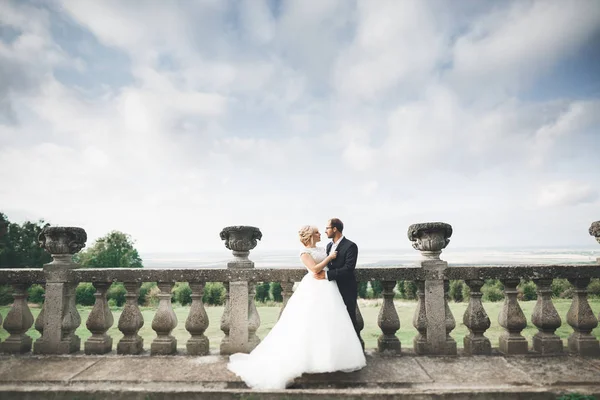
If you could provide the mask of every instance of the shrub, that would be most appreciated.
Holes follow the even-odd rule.
[[[381,281],[371,281],[370,284],[371,285],[373,298],[381,298],[382,296],[383,286]]]
[[[404,299],[405,299],[404,282],[405,281],[400,280],[399,282],[398,280],[395,288],[397,293],[395,297],[395,298]]]
[[[404,280],[404,287],[405,299],[412,300],[416,300],[417,298],[417,287],[415,282],[406,280],[405,282]]]
[[[146,282],[141,285],[139,294],[138,299],[138,304],[141,305],[147,305],[148,301],[147,296],[151,289],[153,288],[157,288],[157,286],[156,282]]]
[[[126,289],[122,283],[113,283],[109,289],[107,295],[107,297],[110,301],[111,299],[115,301],[116,306],[121,307],[125,303],[126,299],[125,297],[126,293]]]
[[[13,291],[12,286],[10,285],[0,285],[0,305],[9,305],[13,303],[14,299],[12,295]]]
[[[573,291],[572,290],[572,286],[567,279],[554,279],[551,286],[552,290],[553,297],[560,298],[572,298]]]
[[[28,290],[28,301],[31,303],[42,304],[45,300],[44,296],[45,292],[44,287],[38,284],[33,284]]]
[[[481,289],[483,294],[482,299],[482,301],[487,302],[495,302],[500,301],[504,299],[504,294],[503,292],[498,286],[494,285],[488,285],[487,287],[485,286]]]
[[[257,284],[255,287],[256,292],[255,296],[255,300],[264,303],[270,299],[270,283],[268,282],[264,282]]]
[[[519,293],[518,298],[525,301],[537,300],[536,286],[533,281],[523,281],[519,284],[518,289]]]
[[[192,300],[191,295],[193,294],[188,282],[183,282],[181,283],[176,283],[172,291],[172,301],[177,302],[183,306],[191,304]]]
[[[145,304],[148,306],[155,307],[157,306],[159,302],[159,298],[158,296],[161,292],[157,285],[151,286],[146,294],[145,299]]]
[[[364,299],[367,298],[367,290],[368,282],[364,282],[364,281],[358,283],[358,295],[359,297]]]
[[[465,286],[464,281],[460,280],[451,280],[450,283],[449,291],[449,295],[450,299],[456,302],[461,302],[464,300],[463,291],[463,286]]]
[[[206,284],[203,299],[204,304],[213,305],[223,305],[225,301],[225,295],[226,297],[225,289],[224,285],[220,282],[208,282]]]
[[[108,306],[111,308],[113,308],[117,307],[117,303],[116,303],[115,299],[109,299],[108,302]]]
[[[272,282],[271,285],[271,291],[272,297],[275,302],[283,302],[282,289],[281,284],[278,282]]]
[[[600,298],[600,279],[596,278],[593,278],[588,286],[588,295],[592,298]]]
[[[94,293],[97,292],[92,283],[80,283],[76,289],[76,303],[80,305],[89,306],[94,305],[95,301]]]

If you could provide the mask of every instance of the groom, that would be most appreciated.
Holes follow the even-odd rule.
[[[325,229],[328,238],[333,240],[327,246],[326,250],[328,255],[333,251],[337,251],[337,257],[328,263],[328,271],[322,271],[314,275],[316,279],[326,279],[336,282],[356,332],[360,340],[360,334],[357,326],[356,313],[357,291],[357,284],[354,271],[357,263],[358,249],[357,245],[343,236],[343,230],[344,226],[341,220],[337,218],[333,218],[329,220]]]

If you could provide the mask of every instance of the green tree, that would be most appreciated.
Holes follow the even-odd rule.
[[[38,236],[43,228],[51,225],[42,220],[35,222],[27,221],[20,225],[16,223],[10,223],[5,214],[0,213],[0,268],[8,268],[41,267],[52,260],[51,256],[46,251],[39,247]]]
[[[83,266],[94,268],[102,267],[111,268],[143,268],[142,261],[138,252],[134,247],[134,242],[130,235],[117,231],[113,231],[105,236],[96,240],[92,246],[75,255],[75,260]]]

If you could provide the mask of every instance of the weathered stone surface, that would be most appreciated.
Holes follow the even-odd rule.
[[[43,357],[1,358],[0,366],[0,382],[38,382],[42,381],[51,382],[65,382],[67,381],[97,362],[98,358],[78,357],[71,357],[41,356]]]
[[[421,223],[410,225],[408,229],[408,237],[414,248],[420,251],[424,258],[429,259],[439,259],[439,256],[442,250],[449,244],[452,233],[452,228],[449,224],[441,222],[429,222],[427,223]]]
[[[587,288],[590,282],[590,278],[584,278],[580,279],[569,279],[574,288],[574,294],[571,306],[567,315],[567,321],[574,331],[568,338],[568,346],[569,352],[584,356],[596,356],[600,354],[600,346],[598,341],[591,333],[594,328],[598,325],[598,321],[593,312],[587,300]]]
[[[594,362],[599,360],[587,360],[582,358],[562,356],[555,356],[553,357],[507,357],[506,362],[511,366],[517,367],[528,374],[535,383],[539,385],[576,384],[587,384],[598,383],[600,380],[600,365],[594,365]]]
[[[192,292],[192,303],[190,307],[190,311],[185,326],[187,331],[191,334],[191,338],[187,341],[186,346],[189,355],[207,355],[209,352],[209,339],[203,334],[209,325],[209,320],[202,300],[205,284],[203,283],[191,283],[190,285]]]
[[[484,336],[485,331],[489,328],[491,324],[486,312],[481,302],[482,295],[481,291],[484,281],[480,280],[468,280],[466,283],[470,289],[470,297],[468,306],[463,317],[463,323],[469,330],[469,334],[464,337],[464,350],[466,355],[487,355],[491,354],[491,344],[488,338]]]
[[[413,340],[413,348],[415,353],[419,355],[423,355],[427,354],[427,320],[425,304],[425,299],[424,288],[425,284],[424,281],[415,281],[417,288],[417,295],[418,301],[413,318],[413,326],[417,329],[418,333]]]
[[[177,353],[177,339],[170,334],[177,325],[177,317],[173,310],[171,302],[171,292],[173,285],[172,283],[159,282],[158,286],[160,290],[159,299],[159,305],[152,322],[152,329],[157,333],[157,337],[153,341],[151,345],[151,355],[165,355]]]
[[[257,245],[257,240],[262,239],[262,233],[258,228],[250,226],[230,226],[223,229],[220,234],[221,239],[225,241],[226,248],[232,250],[235,259],[227,263],[227,268],[252,268],[255,264],[248,259],[249,252]]]
[[[538,298],[533,311],[532,322],[538,329],[538,333],[533,336],[533,350],[543,355],[552,354],[560,354],[563,350],[563,343],[559,336],[554,333],[561,325],[561,319],[552,301],[552,292],[551,287],[552,279],[534,279],[537,286],[537,294]]]
[[[83,228],[73,227],[47,226],[43,229],[38,238],[39,245],[54,256],[59,255],[75,254],[83,248],[87,239],[87,234]]]
[[[592,223],[589,229],[589,234],[594,237],[595,237],[599,244],[600,242],[600,221],[596,221]]]
[[[0,351],[7,353],[25,353],[31,351],[32,339],[26,333],[35,321],[27,303],[27,284],[13,284],[13,296],[14,300],[10,310],[5,319],[3,325],[4,329],[9,332],[9,336],[5,341],[0,344]]]
[[[221,354],[231,354],[239,352],[248,352],[248,337],[249,333],[248,328],[248,282],[229,282],[229,296],[227,310],[228,308],[228,331],[227,340],[223,340],[221,344]]]
[[[434,379],[436,383],[461,383],[467,385],[479,384],[483,382],[494,383],[517,384],[531,384],[535,382],[528,376],[528,371],[509,365],[504,357],[474,356],[472,357],[422,357],[416,358],[417,361],[427,373],[430,376]]]
[[[106,333],[113,324],[114,321],[112,313],[108,305],[107,296],[107,291],[111,284],[107,282],[95,282],[94,287],[96,288],[95,297],[95,303],[93,308],[88,317],[86,326],[92,335],[85,343],[84,349],[86,354],[104,354],[112,350],[113,339]]]
[[[127,291],[125,296],[126,302],[118,322],[118,328],[124,335],[117,345],[117,354],[140,354],[143,350],[143,338],[137,333],[144,324],[144,320],[138,305],[138,298],[141,284],[137,282],[125,282],[124,285]]]
[[[260,326],[261,321],[256,307],[255,298],[256,293],[255,282],[250,281],[252,282],[248,282],[248,319],[247,324],[248,334],[247,353],[251,352],[260,342],[260,340],[256,334],[256,332]]]
[[[383,295],[384,301],[381,307],[378,317],[378,325],[382,332],[378,339],[378,351],[381,353],[401,354],[401,344],[399,340],[396,336],[396,331],[400,330],[400,321],[393,302],[394,294],[395,281],[382,281],[383,291]]]
[[[500,335],[499,342],[499,351],[505,354],[526,354],[528,351],[528,341],[521,335],[521,331],[527,326],[527,320],[518,302],[517,298],[518,292],[517,287],[520,281],[517,279],[503,279],[505,299],[502,309],[498,317],[499,324],[506,330]]]

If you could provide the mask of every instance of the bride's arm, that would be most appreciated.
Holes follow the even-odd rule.
[[[337,253],[333,252],[324,259],[324,260],[317,264],[309,253],[305,253],[301,254],[301,259],[305,266],[313,273],[317,273],[323,270],[332,259],[334,259]]]

